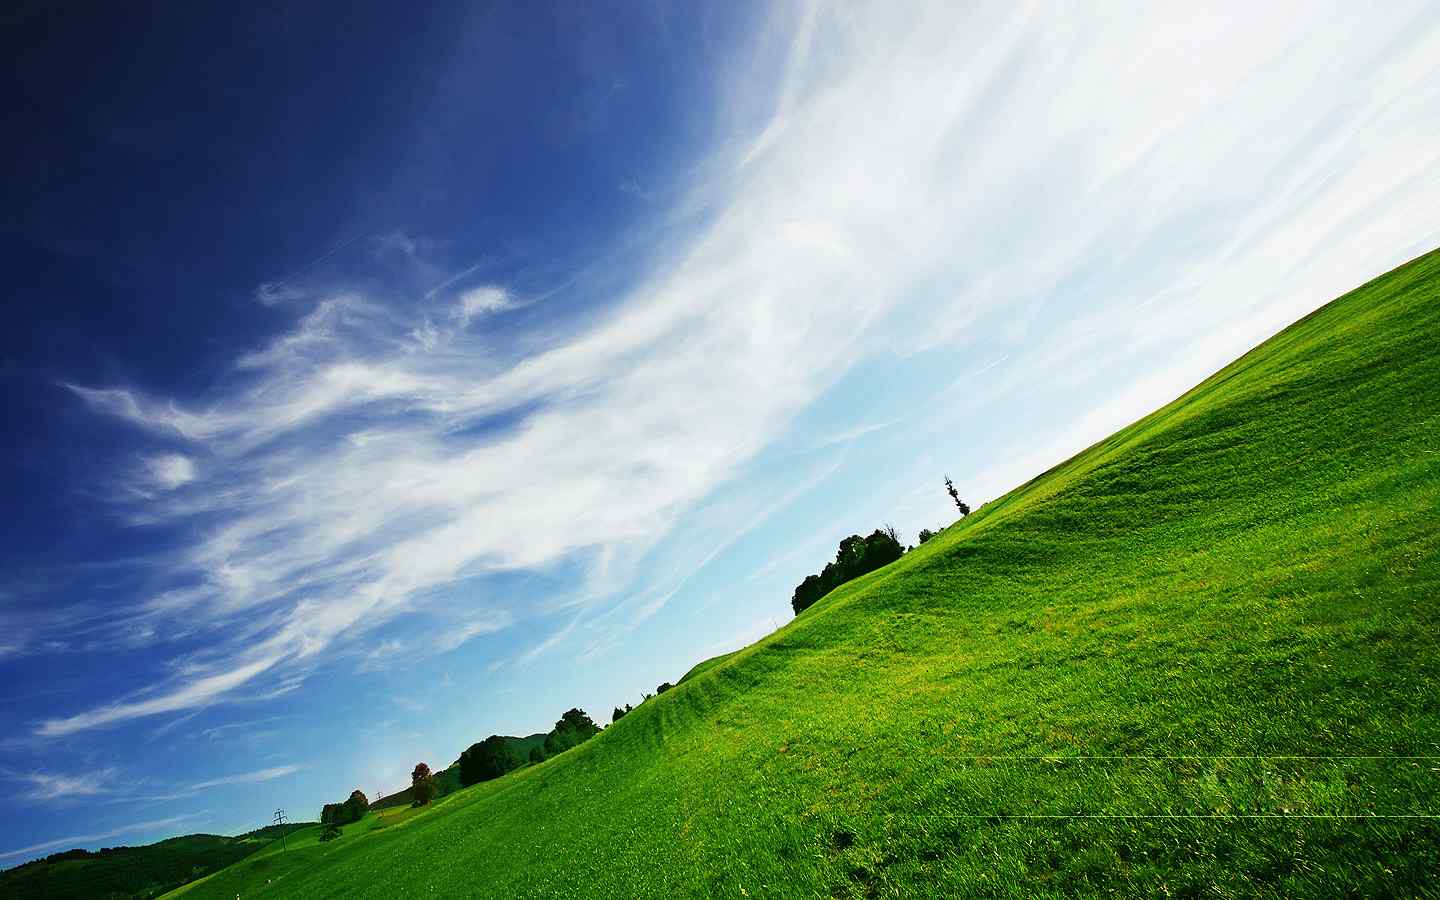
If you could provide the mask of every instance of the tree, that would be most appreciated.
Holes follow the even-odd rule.
[[[820,599],[828,591],[823,587],[824,583],[820,575],[814,574],[808,576],[796,587],[792,597],[792,607],[797,615]]]
[[[662,694],[670,689],[674,686],[668,682],[664,682],[657,687],[656,694]]]
[[[622,708],[618,706],[614,708],[612,715],[612,725],[622,719],[628,710]]]
[[[922,545],[931,539],[936,536],[936,532],[933,532],[927,528],[920,530],[918,538],[919,542]]]
[[[425,762],[419,762],[412,772],[412,806],[424,806],[433,800],[437,790],[430,767]]]
[[[970,513],[971,509],[959,496],[958,491],[949,477],[946,475],[945,480],[947,491],[958,509],[962,518],[966,516]]]
[[[497,778],[518,767],[521,761],[508,739],[498,735],[491,735],[482,741],[473,745],[460,755],[460,781],[462,785],[467,786],[480,782]]]
[[[535,765],[546,760],[546,754],[543,746],[536,746],[531,748],[529,755],[529,762]]]
[[[547,756],[553,756],[584,742],[599,732],[599,728],[586,712],[578,708],[573,708],[564,714],[546,738],[544,744],[544,750]]]
[[[334,822],[326,823],[319,838],[320,842],[327,842],[341,836],[341,832],[338,826]]]

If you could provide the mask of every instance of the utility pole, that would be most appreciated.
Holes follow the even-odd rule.
[[[287,832],[282,828],[286,823],[286,816],[283,809],[277,809],[274,814],[274,824],[278,826],[282,826],[281,832],[282,836],[282,853],[288,851]]]

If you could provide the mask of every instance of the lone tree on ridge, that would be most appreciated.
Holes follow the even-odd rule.
[[[967,516],[971,512],[971,508],[959,496],[958,491],[950,478],[946,475],[945,482],[947,491],[959,510],[961,517]]]

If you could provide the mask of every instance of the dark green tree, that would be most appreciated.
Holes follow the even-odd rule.
[[[667,691],[671,689],[674,685],[668,682],[664,682],[657,687],[656,694],[662,694]]]
[[[544,748],[540,746],[531,747],[529,754],[529,761],[533,764],[537,764],[546,760],[546,754]]]
[[[971,512],[971,508],[960,497],[956,488],[950,478],[946,475],[945,482],[947,491],[959,511],[962,518],[966,516]]]
[[[587,713],[576,707],[564,713],[553,729],[547,736],[544,745],[546,756],[553,756],[580,744],[597,734],[600,730]]]
[[[795,590],[792,597],[792,607],[797,615],[820,599],[826,592],[822,578],[819,574],[813,574],[806,577]]]
[[[518,767],[522,762],[508,739],[498,735],[492,735],[473,745],[460,755],[460,783],[465,786],[497,778]]]

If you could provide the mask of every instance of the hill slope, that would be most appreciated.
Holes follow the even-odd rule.
[[[1176,401],[970,516],[895,564],[840,587],[776,634],[697,671],[590,742],[551,761],[451,795],[435,808],[396,825],[290,853],[286,862],[247,860],[185,890],[186,897],[611,896],[1273,895],[1418,894],[1440,864],[1440,820],[1406,817],[1440,813],[1440,656],[1435,639],[1440,611],[1440,254],[1431,253],[1308,316]]]

